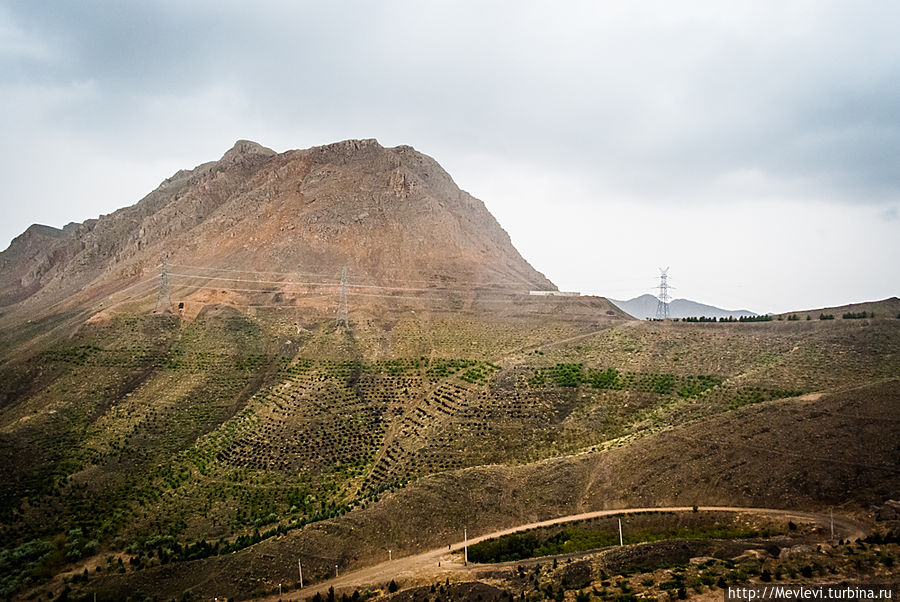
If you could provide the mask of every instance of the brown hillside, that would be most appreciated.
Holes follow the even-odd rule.
[[[31,298],[28,311],[88,288],[81,298],[114,292],[156,274],[162,257],[168,254],[173,288],[182,298],[210,289],[293,288],[300,295],[337,283],[345,265],[356,293],[398,293],[450,287],[468,291],[483,287],[556,290],[553,284],[529,265],[513,247],[508,236],[479,200],[460,190],[437,162],[407,146],[386,149],[373,140],[352,140],[314,148],[278,154],[255,143],[241,140],[218,161],[175,174],[136,205],[60,230],[33,225],[0,254],[1,303],[7,305]],[[267,282],[239,287],[248,280]]]
[[[520,466],[483,466],[424,479],[358,512],[271,540],[236,554],[103,579],[94,585],[101,591],[152,590],[172,597],[187,589],[210,597],[224,590],[241,597],[272,590],[280,582],[294,582],[297,557],[305,558],[309,584],[316,574],[325,577],[335,561],[347,570],[381,561],[387,548],[394,549],[394,559],[459,540],[462,525],[467,525],[470,537],[500,528],[589,510],[649,506],[726,504],[782,508],[868,505],[882,500],[900,485],[896,462],[896,439],[873,437],[879,421],[889,421],[895,434],[898,381],[894,380],[824,396],[780,400],[745,408],[734,414],[660,433],[625,447]],[[165,591],[155,589],[165,582]]]
[[[786,317],[795,315],[801,319],[806,319],[807,314],[812,319],[818,319],[822,314],[834,316],[835,319],[841,319],[844,313],[859,313],[866,312],[871,317],[895,319],[900,315],[900,300],[896,296],[878,301],[873,301],[847,304],[839,306],[791,312],[786,312],[777,316]]]

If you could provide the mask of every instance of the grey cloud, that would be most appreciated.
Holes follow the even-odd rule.
[[[900,6],[892,2],[679,3],[515,2],[269,2],[252,5],[234,2],[94,2],[14,3],[0,13],[0,31],[15,30],[21,52],[0,48],[0,92],[13,86],[51,89],[83,86],[88,92],[57,108],[20,108],[6,119],[30,124],[13,130],[15,136],[40,136],[45,129],[116,157],[148,162],[163,153],[197,163],[218,156],[233,137],[251,137],[284,148],[324,143],[340,137],[377,137],[387,144],[412,144],[442,159],[467,156],[488,156],[554,171],[577,171],[590,186],[649,204],[663,204],[675,196],[721,203],[755,194],[851,204],[892,204],[900,200],[900,87],[900,39],[894,34]]]
[[[655,170],[667,183],[700,186],[709,175],[737,167],[758,167],[774,174],[828,170],[850,195],[855,187],[883,191],[896,174],[890,167],[897,153],[899,51],[884,23],[897,13],[888,3],[871,3],[862,9],[823,3],[805,32],[791,34],[772,6],[751,12],[750,28],[741,34],[695,8],[694,19],[681,21],[654,13],[664,6],[606,14],[598,4],[547,5],[530,3],[338,3],[314,9],[307,5],[268,3],[252,7],[226,3],[66,3],[17,5],[14,19],[32,36],[47,38],[57,54],[52,61],[18,61],[18,78],[27,73],[37,82],[95,81],[106,102],[76,109],[70,118],[89,131],[106,124],[125,124],[149,97],[189,95],[222,82],[232,85],[273,121],[320,120],[389,124],[403,134],[425,129],[458,145],[472,144],[501,153],[545,159],[562,155],[566,160],[608,166],[603,176],[615,178],[636,164],[647,165],[636,177],[645,183]],[[857,81],[863,88],[841,89]],[[621,185],[641,185],[626,178]]]

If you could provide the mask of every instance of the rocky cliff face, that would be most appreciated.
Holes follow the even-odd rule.
[[[555,290],[555,286],[521,257],[507,235],[481,202],[459,189],[437,162],[409,147],[384,148],[374,140],[353,140],[280,154],[249,141],[240,141],[219,160],[177,173],[135,205],[59,230],[45,226],[32,226],[0,254],[0,304],[51,301],[97,283],[111,286],[139,275],[151,276],[164,254],[172,263],[257,272],[338,274],[345,265],[355,277],[371,282],[455,283],[460,285],[507,284],[522,288]]]
[[[12,241],[8,249],[0,254],[0,305],[7,305],[21,301],[39,290],[43,282],[51,279],[59,272],[59,267],[71,259],[79,245],[74,241],[71,229],[60,230],[49,226],[35,224],[31,226],[22,234]]]

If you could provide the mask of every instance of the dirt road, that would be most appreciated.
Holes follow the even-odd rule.
[[[454,554],[464,548],[466,542],[460,541],[445,547],[412,556],[401,557],[375,565],[351,571],[329,580],[310,585],[300,590],[285,592],[283,600],[304,600],[318,592],[325,594],[331,586],[338,594],[368,587],[382,586],[393,579],[408,585],[412,583],[432,583],[450,578],[455,581],[475,578],[475,573],[489,565],[463,564],[462,554]],[[654,508],[633,508],[596,511],[525,524],[468,539],[469,546],[487,539],[536,528],[550,526],[562,523],[628,513],[667,512],[691,512],[693,507],[658,507]],[[815,522],[830,532],[831,517],[827,514],[766,508],[711,506],[699,506],[698,511],[742,512]],[[857,539],[865,536],[867,532],[864,526],[850,518],[834,515],[834,531],[836,539]],[[265,598],[265,602],[274,602],[279,599],[277,595]]]

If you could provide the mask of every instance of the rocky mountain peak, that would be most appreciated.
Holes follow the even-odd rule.
[[[434,159],[407,146],[386,149],[373,139],[362,139],[279,153],[249,140],[239,140],[220,160],[177,173],[136,204],[61,231],[40,232],[31,252],[0,252],[0,282],[7,292],[0,300],[0,306],[36,296],[51,302],[101,282],[111,289],[153,272],[164,254],[177,263],[230,274],[237,270],[253,273],[310,271],[338,275],[345,266],[358,282],[393,288],[400,282],[453,284],[462,289],[484,283],[504,283],[522,290],[552,290],[556,287],[518,254],[509,237],[481,202],[460,189]]]
[[[238,140],[231,149],[226,152],[220,160],[219,165],[228,164],[243,163],[261,158],[266,158],[278,155],[275,151],[252,141],[246,140]]]

